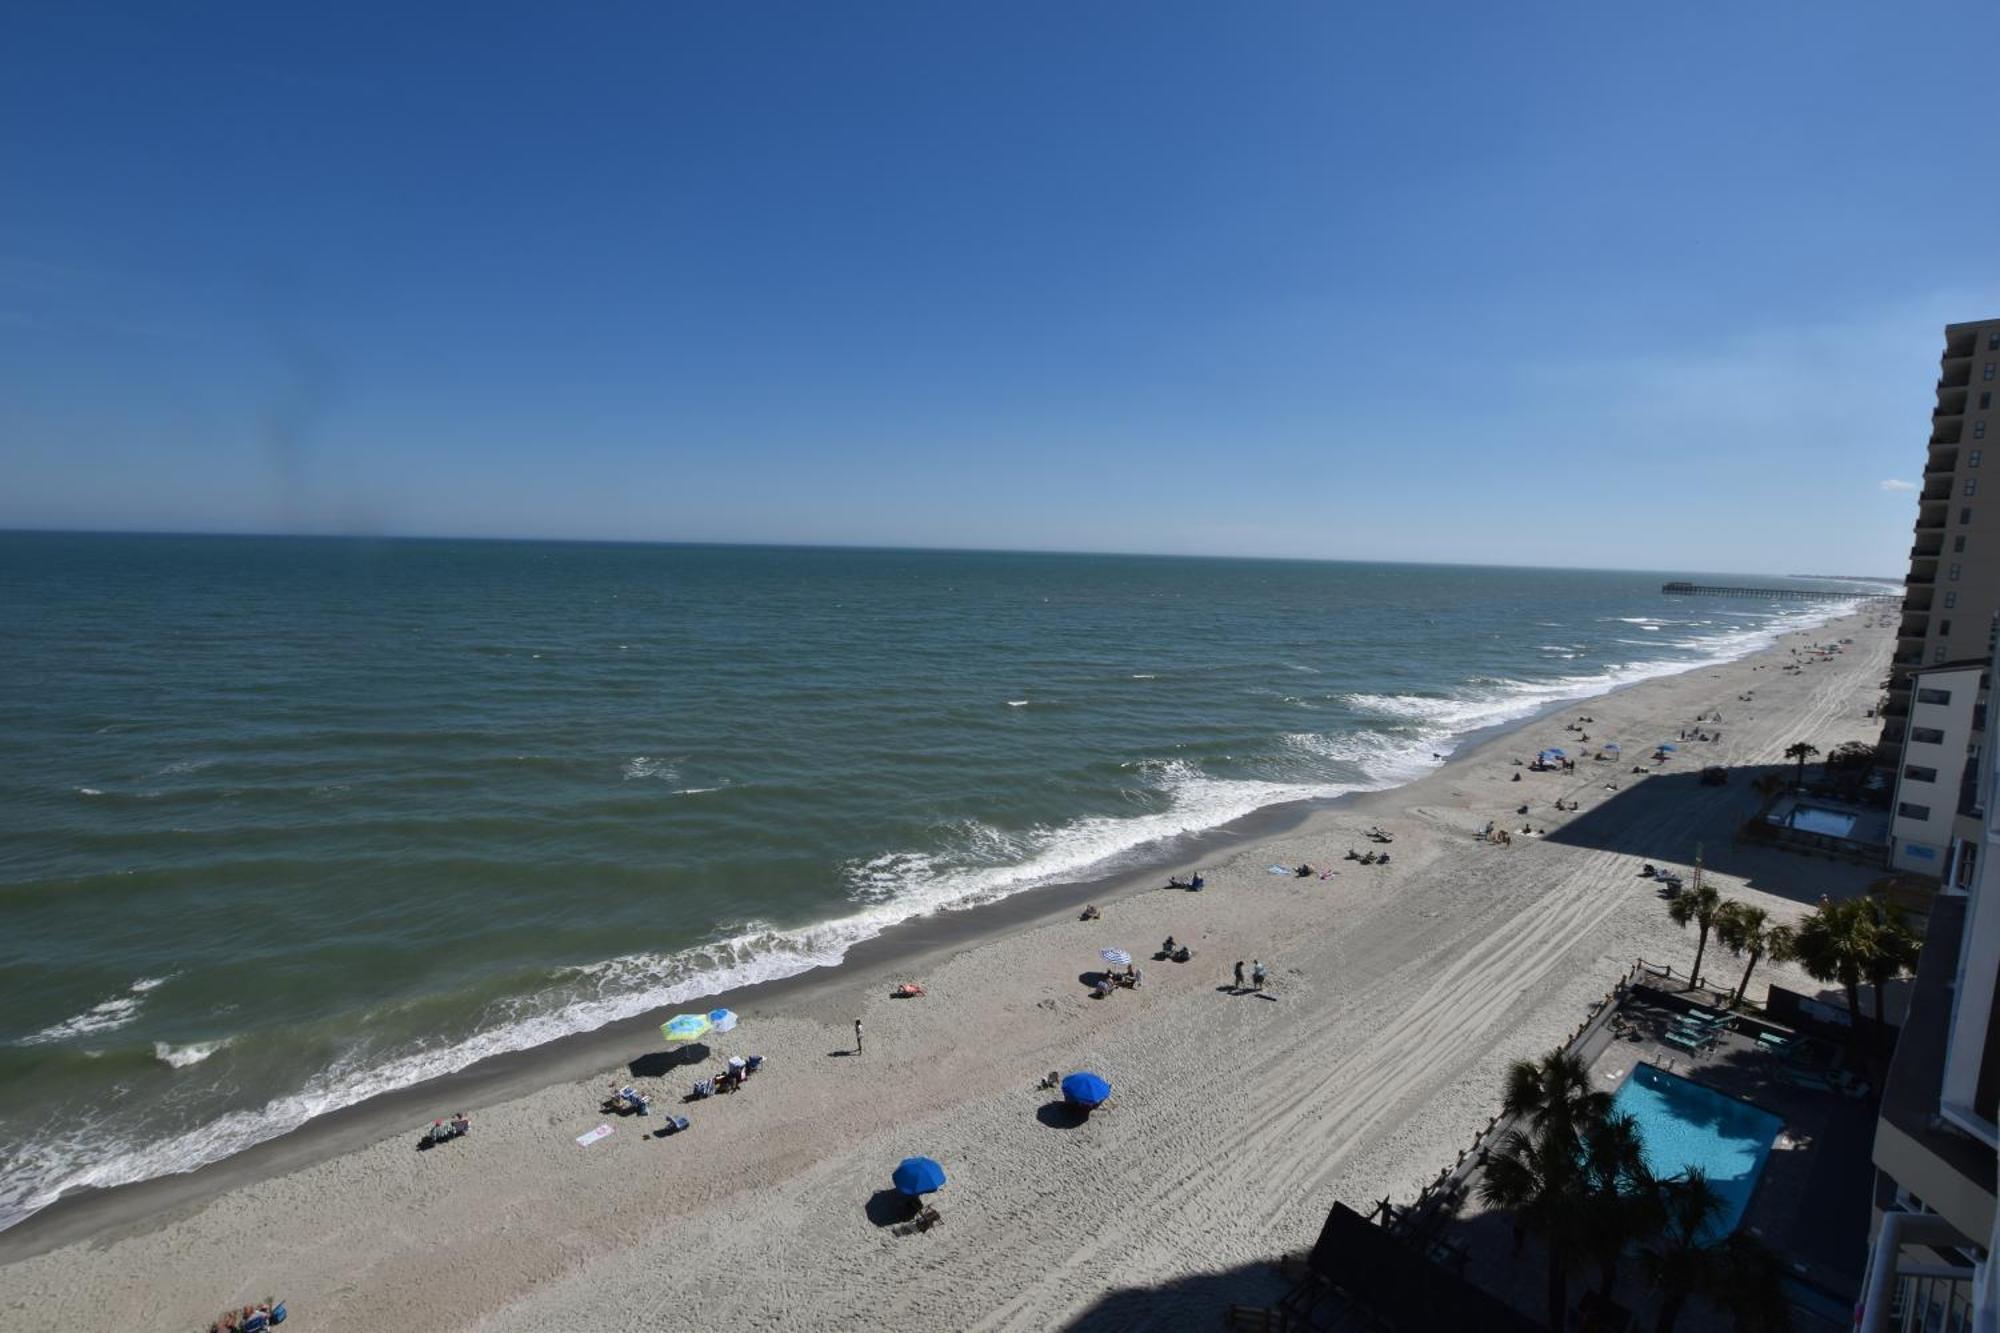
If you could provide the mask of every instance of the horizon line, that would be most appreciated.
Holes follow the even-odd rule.
[[[188,539],[426,543],[471,542],[494,544],[700,548],[992,555],[1098,556],[1107,558],[1259,561],[1308,564],[1398,565],[1423,568],[1500,569],[1647,574],[1718,574],[1803,580],[1902,583],[1902,576],[1844,576],[1791,574],[1772,571],[1652,568],[1581,565],[1540,565],[1499,562],[1388,560],[1349,556],[1266,555],[1188,551],[1139,551],[1062,548],[901,545],[892,543],[649,538],[610,538],[407,533],[277,532],[250,530],[24,527],[0,526],[0,536],[150,537]]]

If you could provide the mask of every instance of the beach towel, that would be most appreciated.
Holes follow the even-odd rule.
[[[1267,868],[1267,873],[1275,875],[1292,875],[1295,873],[1292,867],[1277,865],[1272,865]]]
[[[577,1137],[576,1141],[579,1146],[586,1147],[614,1133],[616,1128],[609,1124],[601,1124],[600,1126]]]

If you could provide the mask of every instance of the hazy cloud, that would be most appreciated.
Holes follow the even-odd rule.
[[[1910,492],[1920,489],[1916,483],[1898,479],[1884,479],[1879,484],[1881,490],[1891,492]]]

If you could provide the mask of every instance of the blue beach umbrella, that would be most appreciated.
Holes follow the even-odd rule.
[[[1066,1102],[1085,1109],[1092,1109],[1107,1101],[1111,1094],[1111,1085],[1098,1075],[1087,1071],[1072,1074],[1062,1079],[1060,1086]]]
[[[913,1156],[903,1160],[892,1174],[892,1181],[899,1192],[907,1196],[916,1197],[939,1189],[946,1183],[946,1175],[941,1165],[934,1160],[924,1156]]]
[[[1551,747],[1543,751],[1544,755],[1549,755],[1558,758],[1566,758],[1566,753],[1562,748]]]
[[[1616,742],[1607,742],[1599,748],[1608,752],[1615,753],[1622,753],[1622,746]]]
[[[1677,752],[1677,745],[1673,743],[1668,743],[1662,742],[1657,747],[1658,750],[1664,752]]]
[[[707,1017],[714,1031],[722,1033],[726,1033],[734,1029],[739,1020],[737,1015],[732,1011],[725,1008],[719,1008],[708,1013]]]

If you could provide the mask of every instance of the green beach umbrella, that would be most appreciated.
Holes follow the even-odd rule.
[[[692,1041],[708,1032],[712,1026],[711,1020],[704,1014],[680,1014],[660,1025],[662,1034],[668,1041],[679,1042]]]

